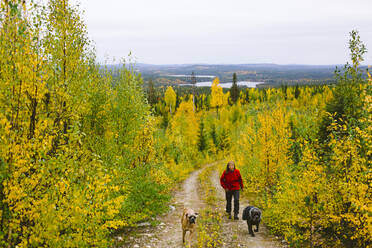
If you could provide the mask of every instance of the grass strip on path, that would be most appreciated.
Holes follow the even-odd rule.
[[[208,248],[221,247],[222,245],[221,229],[222,223],[222,216],[221,212],[217,209],[217,198],[216,189],[211,181],[210,177],[214,170],[215,170],[215,166],[209,166],[202,171],[199,175],[199,179],[201,188],[201,193],[203,199],[207,205],[200,213],[200,217],[198,221],[198,233],[197,248]]]

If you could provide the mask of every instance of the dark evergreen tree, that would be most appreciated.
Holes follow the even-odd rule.
[[[148,83],[148,88],[147,97],[148,103],[152,106],[157,103],[157,99],[156,94],[154,87],[154,84],[151,78]]]
[[[282,85],[281,89],[282,89],[285,101],[286,99],[287,101],[287,88],[288,88],[287,84],[283,85]]]
[[[230,137],[230,133],[228,129],[224,128],[223,127],[219,140],[219,149],[223,151],[226,151],[230,149],[231,145]]]
[[[299,136],[300,136],[299,132],[298,127],[295,126],[293,120],[291,119],[289,123],[289,127],[291,132],[290,141],[291,147],[290,145],[289,151],[289,155],[292,159],[294,164],[297,165],[301,161],[302,157],[302,153],[301,144],[298,140]]]
[[[239,90],[237,84],[237,77],[236,73],[233,73],[233,80],[232,87],[230,89],[230,95],[232,103],[233,104],[235,104],[239,98]]]
[[[246,89],[245,94],[245,102],[248,103],[249,103],[249,93],[248,89]]]
[[[294,95],[296,99],[298,98],[300,94],[299,85],[297,84],[296,83]]]
[[[181,99],[179,90],[177,90],[176,93],[176,110],[178,108],[181,102]]]
[[[213,142],[215,146],[218,146],[217,133],[216,127],[215,123],[212,123],[211,126],[211,132],[210,134]]]
[[[207,145],[206,141],[207,142],[205,135],[205,130],[204,125],[203,118],[201,118],[199,127],[198,138],[198,147],[199,151],[203,151],[206,150]]]

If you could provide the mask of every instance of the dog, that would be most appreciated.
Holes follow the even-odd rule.
[[[196,227],[196,218],[198,217],[198,213],[194,212],[195,211],[189,208],[184,208],[183,213],[181,220],[183,234],[182,239],[184,244],[185,242],[185,236],[187,231],[191,232],[190,233],[189,238],[190,236],[190,243],[192,238]]]
[[[253,231],[251,226],[256,225],[256,230],[253,230],[256,232],[258,232],[261,219],[261,214],[262,216],[261,210],[253,206],[248,206],[243,210],[242,219],[247,221],[249,234],[253,237],[255,236]]]

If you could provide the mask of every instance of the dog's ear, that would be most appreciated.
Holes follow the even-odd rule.
[[[188,217],[188,213],[185,214],[186,218]]]
[[[200,214],[196,212],[195,215],[196,216],[198,216]]]

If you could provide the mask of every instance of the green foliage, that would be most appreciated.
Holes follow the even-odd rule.
[[[168,210],[166,202],[168,202],[171,196],[163,193],[169,185],[160,184],[153,179],[155,178],[147,173],[152,170],[152,166],[148,164],[144,166],[133,169],[125,178],[126,182],[128,186],[127,190],[130,192],[127,199],[123,202],[122,206],[122,210],[120,216],[121,219],[125,219],[129,225],[134,225],[138,222],[142,221],[149,218],[149,216],[155,216]],[[156,170],[162,170],[162,168],[153,168]]]

